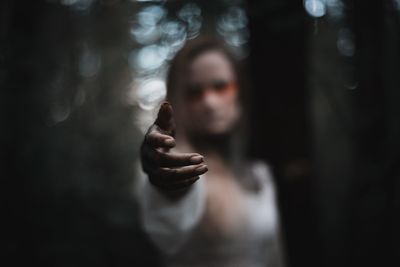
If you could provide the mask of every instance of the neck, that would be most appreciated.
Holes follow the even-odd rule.
[[[193,147],[201,153],[211,156],[216,157],[220,157],[229,160],[232,154],[232,138],[231,134],[212,135],[202,134],[192,134],[188,136],[189,141]]]
[[[224,166],[233,170],[240,168],[242,161],[240,150],[238,147],[240,146],[240,141],[234,136],[233,131],[226,134],[216,135],[198,134],[200,133],[191,134],[187,132],[180,129],[177,132],[177,140],[179,140],[179,147],[181,151],[188,152],[196,152],[201,154],[205,156],[208,165],[215,163],[220,166]]]

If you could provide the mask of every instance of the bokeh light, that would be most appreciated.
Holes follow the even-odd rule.
[[[72,8],[77,11],[85,11],[89,10],[96,0],[60,0],[60,3],[66,6],[70,6]]]
[[[238,7],[230,7],[226,13],[221,16],[217,23],[217,29],[218,33],[222,35],[227,43],[232,46],[238,47],[244,44],[248,41],[249,35],[247,29],[247,17],[244,10]]]
[[[156,70],[161,67],[164,63],[168,55],[169,50],[165,46],[157,45],[150,45],[142,48],[137,51],[131,52],[129,56],[129,62],[130,66],[138,72],[147,72]]]
[[[134,80],[125,101],[128,105],[138,106],[141,112],[137,119],[139,128],[146,128],[139,126],[150,123],[153,118],[149,116],[164,98],[166,94],[165,79],[170,61],[189,39],[195,38],[202,33],[221,36],[228,46],[240,57],[244,57],[248,54],[245,48],[249,39],[248,22],[246,11],[238,3],[229,5],[212,14],[201,2],[192,2],[180,1],[174,2],[136,1],[137,10],[129,29],[129,33],[133,40],[131,52],[126,57],[133,74]]]
[[[400,0],[393,0],[394,2],[395,8],[397,8],[397,10],[400,10]]]
[[[78,67],[80,75],[86,78],[89,78],[94,76],[97,74],[101,67],[102,61],[101,63],[101,58],[99,54],[87,48],[86,47],[80,58]]]
[[[65,100],[61,100],[63,101],[56,101],[51,104],[51,108],[50,110],[52,121],[53,124],[59,123],[66,120],[69,116],[71,112],[71,108],[70,104]]]
[[[354,55],[355,51],[354,37],[351,31],[347,28],[343,28],[339,30],[337,42],[337,46],[338,50],[341,54],[345,56],[350,57]]]
[[[156,78],[152,78],[144,81],[140,84],[136,92],[136,94],[138,101],[140,107],[145,110],[151,110],[155,108],[166,96],[166,86],[164,81],[160,79]]]
[[[162,40],[161,42],[165,45],[170,47],[169,48],[173,51],[177,51],[183,46],[186,41],[187,34],[186,31],[184,24],[176,20],[172,21],[168,21],[162,24],[161,27],[163,33]]]
[[[304,7],[307,13],[311,16],[317,18],[324,16],[326,13],[326,8],[325,1],[321,0],[304,0]]]
[[[187,23],[187,36],[189,39],[194,38],[199,34],[202,23],[201,10],[199,6],[193,3],[189,3],[185,5],[184,5],[180,11],[178,13],[178,17],[183,21]]]
[[[328,14],[331,19],[339,20],[343,18],[344,14],[344,2],[343,4],[342,0],[325,0],[325,2]]]

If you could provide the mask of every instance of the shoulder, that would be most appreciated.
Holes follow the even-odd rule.
[[[239,171],[242,173],[241,177],[242,177],[241,181],[244,187],[250,189],[250,190],[261,191],[267,188],[274,188],[274,181],[272,171],[270,165],[264,161],[260,160],[247,160],[243,166],[243,168]]]
[[[254,160],[249,163],[249,170],[254,178],[258,181],[263,184],[273,184],[273,174],[270,165],[265,162],[266,161],[258,160]]]

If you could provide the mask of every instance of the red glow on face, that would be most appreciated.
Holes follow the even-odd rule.
[[[185,95],[185,99],[191,102],[196,102],[202,100],[202,99],[210,94],[214,94],[220,97],[229,96],[234,94],[238,90],[236,81],[216,81],[206,85],[199,85],[189,86],[189,87],[186,91]]]

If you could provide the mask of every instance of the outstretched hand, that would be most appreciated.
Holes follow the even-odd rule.
[[[208,171],[207,167],[203,162],[203,156],[197,153],[184,153],[172,152],[171,150],[176,144],[174,136],[175,132],[175,125],[172,107],[168,102],[164,102],[161,106],[155,123],[151,126],[145,136],[141,149],[141,159],[143,170],[148,174],[150,182],[157,187],[163,190],[170,191],[180,191],[187,188],[199,179],[199,175],[201,175]]]

